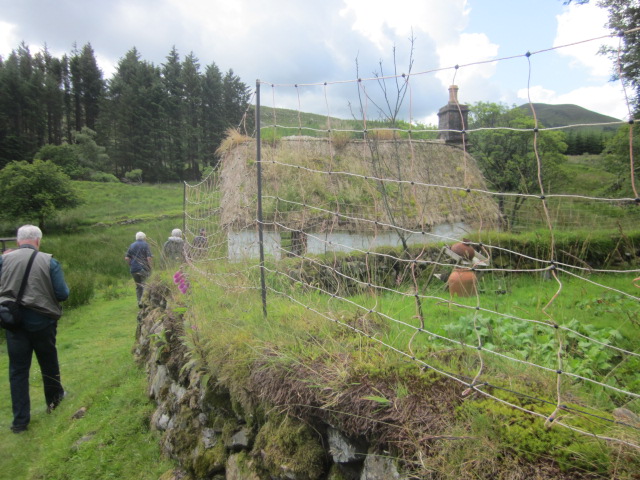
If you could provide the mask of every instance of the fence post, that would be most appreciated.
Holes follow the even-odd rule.
[[[266,288],[264,262],[264,247],[263,222],[262,199],[261,152],[261,134],[260,111],[260,80],[256,79],[256,107],[255,114],[256,136],[256,154],[257,176],[257,212],[259,245],[260,263],[261,294],[262,298],[263,316],[266,317],[267,313]]]
[[[186,214],[187,202],[186,197],[187,193],[186,190],[187,186],[187,182],[183,180],[183,226],[182,224],[183,238],[187,239],[186,238]]]

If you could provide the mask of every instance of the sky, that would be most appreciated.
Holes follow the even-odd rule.
[[[24,41],[33,55],[45,47],[57,58],[90,43],[106,79],[111,78],[124,55],[135,46],[143,60],[162,66],[174,45],[182,58],[193,52],[203,69],[214,62],[224,73],[230,69],[254,90],[259,78],[262,104],[349,118],[355,111],[364,110],[370,118],[385,112],[381,82],[393,101],[395,83],[367,80],[377,76],[408,72],[413,37],[413,67],[401,114],[414,122],[437,124],[437,112],[449,99],[448,86],[458,84],[460,103],[491,102],[520,105],[524,103],[574,104],[619,119],[627,119],[629,112],[620,82],[612,82],[613,61],[597,53],[602,44],[618,45],[618,39],[606,38],[607,11],[596,6],[594,0],[585,5],[565,4],[563,0],[319,0],[0,0],[0,54],[4,59]],[[371,102],[358,95],[366,90]],[[368,79],[358,85],[357,78]]]

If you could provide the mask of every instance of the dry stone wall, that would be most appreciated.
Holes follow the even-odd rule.
[[[151,427],[161,432],[161,446],[163,454],[175,460],[179,466],[163,475],[162,480],[390,480],[406,478],[399,473],[396,460],[375,453],[365,441],[352,439],[331,425],[324,424],[311,426],[277,412],[269,413],[269,408],[256,400],[256,410],[238,413],[232,394],[207,372],[189,362],[190,355],[180,339],[184,334],[182,317],[167,307],[168,288],[153,285],[147,302],[138,317],[137,340],[134,350],[135,357],[148,374],[148,395],[158,405],[151,418]]]

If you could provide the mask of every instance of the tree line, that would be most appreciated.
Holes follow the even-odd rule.
[[[214,62],[202,69],[196,56],[192,52],[182,59],[174,46],[160,67],[143,59],[134,47],[119,61],[113,77],[106,81],[89,44],[57,59],[46,48],[33,55],[24,43],[4,59],[0,56],[0,169],[14,161],[32,162],[35,158],[56,163],[72,178],[104,180],[112,176],[119,178],[134,176],[145,181],[170,181],[199,179],[205,167],[216,165],[215,152],[229,127],[237,126],[247,110],[251,91],[231,69],[224,74]]]

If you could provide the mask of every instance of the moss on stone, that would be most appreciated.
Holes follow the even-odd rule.
[[[224,442],[218,442],[211,449],[205,449],[200,441],[197,452],[194,456],[192,466],[196,478],[209,478],[212,474],[224,471],[228,455],[228,453],[224,445]]]
[[[315,480],[323,476],[325,469],[325,453],[318,436],[309,426],[287,417],[279,417],[270,420],[263,426],[257,436],[253,451],[262,458],[262,466],[267,473],[278,478],[284,474],[293,476],[293,478]]]
[[[345,476],[340,469],[340,467],[336,464],[332,464],[329,473],[327,477],[327,480],[349,480],[349,477]]]

